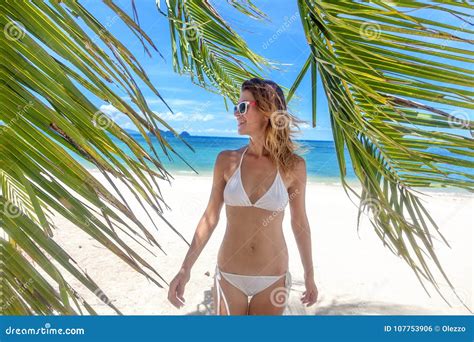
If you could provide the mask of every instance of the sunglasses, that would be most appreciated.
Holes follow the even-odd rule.
[[[245,115],[247,112],[250,105],[255,105],[256,103],[256,101],[244,101],[240,102],[234,106],[234,113],[238,112],[241,115]]]

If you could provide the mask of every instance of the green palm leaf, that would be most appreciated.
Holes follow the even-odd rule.
[[[76,1],[35,2],[1,2],[0,7],[0,26],[3,31],[0,37],[0,54],[2,61],[0,68],[0,228],[2,234],[0,240],[2,283],[1,310],[7,314],[60,314],[95,313],[93,309],[65,279],[60,269],[64,270],[76,278],[88,289],[115,311],[120,313],[98,286],[52,237],[55,228],[51,217],[61,215],[106,247],[131,267],[161,288],[166,282],[155,268],[146,262],[144,256],[161,247],[153,234],[130,209],[126,200],[114,182],[119,180],[143,206],[148,216],[159,215],[167,226],[185,240],[163,216],[163,202],[156,179],[168,179],[168,175],[162,166],[151,139],[157,139],[166,154],[175,151],[160,134],[158,123],[180,136],[151,110],[138,86],[138,80],[164,102],[133,55],[97,19]],[[151,154],[125,131],[93,104],[92,99],[110,103],[130,118],[147,142]],[[107,2],[110,7],[136,35],[152,48],[156,48],[140,27],[113,3]],[[110,187],[103,186],[83,165],[84,160],[92,163],[109,181]],[[116,144],[114,138],[123,142],[132,153],[130,157]],[[128,246],[124,236],[140,244],[141,250]],[[127,103],[118,93],[126,94],[131,100]],[[85,27],[98,37],[89,36],[85,31]]]
[[[181,74],[185,73],[189,74],[193,83],[215,93],[222,94],[225,100],[229,99],[234,103],[238,100],[240,87],[244,80],[254,77],[261,77],[260,72],[265,68],[276,68],[268,60],[252,51],[245,42],[227,23],[213,6],[207,1],[196,0],[186,1],[166,0],[166,13],[162,12],[168,19],[171,37],[173,64],[174,70]],[[230,1],[231,5],[241,12],[255,19],[266,19],[266,15],[256,8],[251,1]]]
[[[315,65],[327,96],[334,139],[344,187],[360,198],[359,219],[362,212],[368,212],[375,231],[388,248],[407,262],[424,287],[422,278],[431,282],[442,296],[434,276],[427,263],[427,257],[432,259],[452,289],[457,294],[434,252],[431,228],[447,243],[438,227],[424,207],[415,188],[452,187],[473,191],[473,140],[470,136],[473,126],[469,113],[473,106],[473,70],[458,62],[473,63],[472,40],[462,37],[474,32],[469,23],[473,19],[462,8],[473,8],[465,3],[457,3],[430,5],[413,1],[388,5],[382,1],[363,3],[352,1],[339,2],[299,0],[298,4],[306,37],[311,51],[307,61],[291,89],[290,99],[311,64],[312,86],[316,88]],[[460,26],[454,26],[419,17],[416,11],[426,8],[460,18]],[[348,151],[354,170],[362,185],[362,191],[359,195],[346,182],[345,147]],[[313,126],[315,126],[316,112],[313,104]],[[441,109],[441,105],[452,107],[451,111]],[[449,46],[448,42],[457,42],[456,46]]]

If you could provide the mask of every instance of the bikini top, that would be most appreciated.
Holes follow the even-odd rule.
[[[284,211],[285,208],[289,200],[288,192],[279,172],[279,168],[277,168],[277,174],[271,186],[267,192],[254,203],[251,202],[243,186],[241,174],[241,166],[244,155],[248,148],[248,146],[242,154],[238,168],[230,178],[225,186],[223,195],[225,204],[233,206],[251,206],[273,211]]]

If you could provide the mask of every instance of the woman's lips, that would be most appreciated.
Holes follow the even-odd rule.
[[[238,125],[238,127],[240,127],[244,124],[246,123],[244,122],[239,122]]]

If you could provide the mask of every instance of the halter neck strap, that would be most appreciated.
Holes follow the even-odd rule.
[[[247,146],[241,156],[240,163],[239,162],[239,167],[240,169],[243,159],[244,155],[248,149],[250,147],[248,146]],[[279,168],[279,164],[277,161],[277,172],[279,172],[280,166]]]
[[[239,169],[241,165],[243,160],[244,155],[247,150],[249,146],[247,146],[242,154],[239,165]]]

